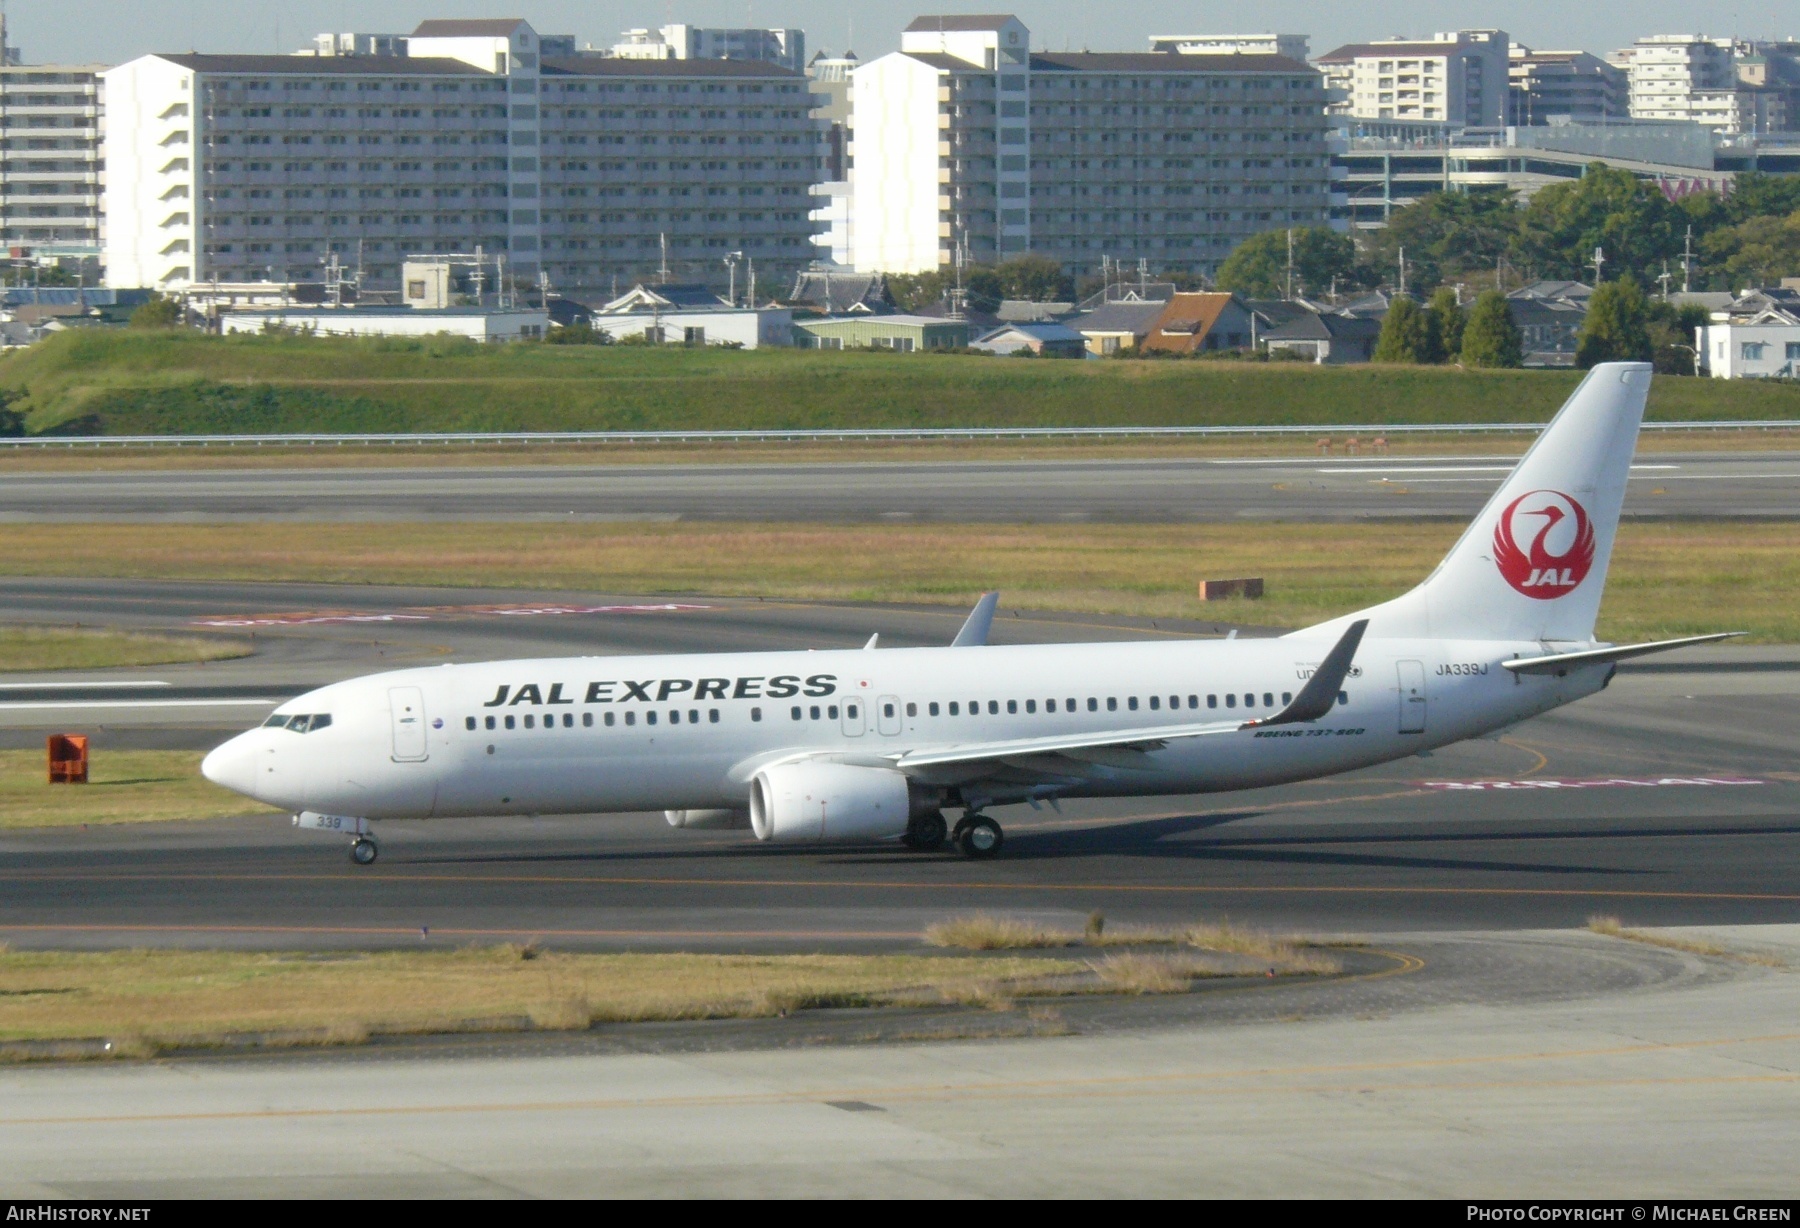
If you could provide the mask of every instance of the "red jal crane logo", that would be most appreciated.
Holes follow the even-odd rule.
[[[1536,599],[1552,599],[1573,591],[1588,574],[1594,559],[1596,548],[1594,529],[1583,506],[1570,496],[1554,490],[1534,490],[1514,500],[1502,512],[1494,534],[1494,560],[1503,577],[1521,594]]]

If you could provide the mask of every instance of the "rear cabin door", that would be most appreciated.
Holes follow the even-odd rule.
[[[901,702],[896,696],[881,696],[876,702],[877,725],[881,735],[888,737],[898,736],[902,731]]]
[[[1424,733],[1426,728],[1427,706],[1425,669],[1422,662],[1403,660],[1398,662],[1398,732],[1404,734]]]
[[[415,687],[397,687],[389,689],[393,743],[393,760],[405,762],[423,761],[428,758],[427,734],[422,689]]]

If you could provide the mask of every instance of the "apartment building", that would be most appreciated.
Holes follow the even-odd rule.
[[[1158,53],[1198,54],[1203,55],[1261,54],[1278,55],[1304,62],[1309,58],[1309,36],[1298,34],[1208,35],[1189,34],[1185,35],[1151,35],[1149,50]]]
[[[1717,102],[1703,97],[1735,90],[1734,45],[1731,38],[1712,38],[1702,34],[1644,36],[1612,57],[1628,71],[1630,88],[1630,110],[1631,118],[1694,121],[1696,109],[1715,109]]]
[[[675,23],[655,29],[641,28],[628,30],[610,50],[615,58],[650,59],[695,59],[752,60],[775,64],[799,72],[805,68],[805,33],[800,29],[714,28]]]
[[[1537,50],[1514,42],[1510,48],[1509,126],[1545,125],[1557,116],[1580,123],[1626,118],[1630,113],[1629,77],[1625,70],[1585,51]]]
[[[1275,227],[1326,221],[1328,164],[1320,78],[1308,65],[1282,56],[1032,52],[1024,23],[1011,16],[917,18],[903,33],[901,50],[863,65],[854,72],[851,248],[855,267],[863,271],[919,272],[961,261],[986,263],[1036,251],[1081,274],[1099,268],[1102,257],[1146,261],[1159,270],[1210,271],[1245,237]]]
[[[1329,92],[1331,113],[1356,119],[1439,122],[1455,127],[1497,127],[1507,123],[1510,39],[1505,31],[1489,29],[1438,33],[1428,40],[1390,40],[1342,46],[1315,60]]]
[[[107,274],[110,285],[176,289],[198,282],[316,278],[329,257],[360,271],[366,289],[397,289],[401,262],[410,253],[475,251],[504,256],[515,274],[570,289],[666,268],[712,270],[724,254],[738,251],[780,277],[812,257],[808,188],[818,173],[819,147],[804,77],[763,61],[641,60],[545,55],[537,33],[523,20],[424,21],[406,40],[405,54],[264,56],[168,54],[142,56],[105,74],[109,108]]]
[[[0,16],[0,155],[0,243],[75,257],[98,257],[102,226],[102,65],[21,65],[16,49],[6,45],[4,18]]]

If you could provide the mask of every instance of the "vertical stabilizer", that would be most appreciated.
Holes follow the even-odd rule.
[[[1592,369],[1439,566],[1421,585],[1400,598],[1307,632],[1336,631],[1355,618],[1369,618],[1368,636],[1591,642],[1653,368],[1646,363],[1607,363]]]

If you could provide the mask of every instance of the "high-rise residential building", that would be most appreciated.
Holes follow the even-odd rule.
[[[73,257],[99,256],[103,213],[103,181],[101,65],[21,64],[16,49],[5,45],[4,18],[0,19],[0,171],[0,242]]]
[[[862,63],[853,51],[847,51],[843,56],[833,57],[824,52],[815,55],[806,70],[814,95],[814,117],[822,123],[824,131],[826,181],[840,181],[847,178],[848,156],[852,117],[851,91],[853,71]]]
[[[1536,50],[1514,42],[1510,50],[1510,84],[1508,124],[1516,126],[1543,125],[1560,116],[1578,122],[1626,118],[1629,114],[1629,82],[1625,71],[1585,51]]]
[[[934,269],[960,260],[990,262],[1029,252],[1045,254],[1078,273],[1099,269],[1103,260],[1146,261],[1155,271],[1211,271],[1245,236],[1290,224],[1322,224],[1326,219],[1328,166],[1322,93],[1316,71],[1284,56],[1031,52],[1028,29],[1013,16],[919,17],[902,33],[902,50],[865,64],[853,73],[852,261],[859,270],[903,273]]]
[[[408,254],[483,251],[523,275],[571,288],[668,270],[681,276],[712,275],[724,253],[740,252],[769,274],[783,276],[812,257],[809,187],[820,176],[818,135],[804,76],[764,61],[640,60],[546,55],[528,22],[509,20],[425,21],[407,37],[406,55],[263,56],[163,54],[145,56],[105,73],[109,98],[107,275],[110,285],[174,289],[209,280],[297,280],[319,276],[328,259],[361,271],[368,289],[395,289]]]
[[[1630,86],[1630,113],[1632,118],[1695,121],[1697,108],[1710,111],[1716,104],[1701,96],[1736,89],[1732,39],[1683,34],[1645,36],[1611,57],[1628,71]]]
[[[1186,54],[1219,55],[1242,54],[1273,54],[1304,62],[1309,56],[1309,37],[1301,34],[1189,35],[1155,35],[1150,38],[1150,51],[1159,53],[1168,52]]]
[[[627,31],[610,50],[615,58],[648,59],[689,59],[752,60],[776,64],[799,72],[805,67],[805,33],[800,29],[712,28],[677,23],[665,25],[655,30],[640,28]]]
[[[1510,39],[1505,31],[1488,29],[1438,33],[1428,40],[1397,39],[1342,46],[1315,60],[1331,96],[1331,113],[1356,119],[1437,122],[1456,127],[1497,127],[1507,123]]]

